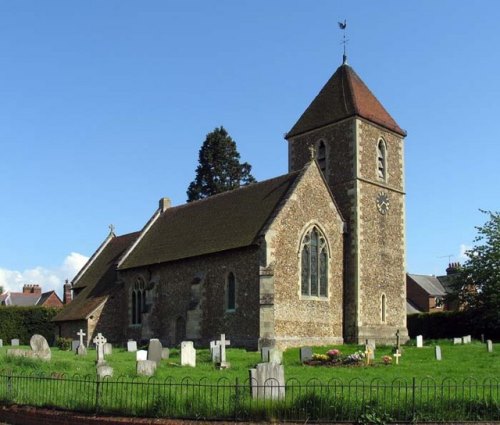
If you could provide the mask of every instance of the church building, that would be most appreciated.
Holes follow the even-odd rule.
[[[55,318],[59,336],[74,338],[78,329],[84,329],[89,342],[100,331],[110,342],[123,343],[129,339],[160,338],[168,347],[189,339],[202,347],[223,332],[231,339],[232,345],[256,349],[261,346],[287,347],[309,345],[329,345],[350,342],[363,343],[368,337],[380,343],[392,343],[398,330],[402,341],[408,339],[406,323],[405,204],[403,146],[405,133],[349,65],[343,62],[285,137],[288,143],[289,172],[281,176],[179,206],[172,206],[167,198],[161,199],[158,208],[140,232],[118,236],[112,231],[72,282],[73,300]]]

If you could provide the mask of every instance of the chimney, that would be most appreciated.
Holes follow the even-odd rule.
[[[166,198],[161,198],[159,202],[159,206],[160,210],[162,213],[166,211],[167,209],[171,207],[171,201],[169,198],[165,197]]]
[[[456,273],[460,271],[461,266],[459,262],[454,262],[456,263],[449,263],[449,265],[447,269],[446,270],[447,275],[451,275]]]
[[[71,285],[68,280],[67,278],[63,287],[64,288],[63,299],[63,304],[66,304],[64,305],[71,303],[72,299],[72,289]]]
[[[25,284],[23,287],[23,294],[34,294],[41,295],[42,289],[41,291],[41,287],[37,284]]]

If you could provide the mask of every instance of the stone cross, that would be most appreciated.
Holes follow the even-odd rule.
[[[394,355],[393,353],[393,357],[395,357],[396,361],[397,366],[399,363],[399,357],[401,357],[401,354],[398,348],[395,353]]]
[[[219,342],[218,340],[219,345],[220,355],[220,363],[225,363],[226,361],[226,352],[225,348],[230,345],[230,340],[226,340],[225,338],[225,334],[221,334],[221,337]]]
[[[83,328],[82,330],[81,328],[79,332],[77,332],[77,336],[79,336],[80,340],[80,346],[84,346],[83,337],[87,335],[83,332]]]
[[[105,362],[104,357],[104,346],[107,342],[107,339],[100,333],[98,333],[98,334],[93,340],[96,346],[97,358],[97,364],[101,364]]]

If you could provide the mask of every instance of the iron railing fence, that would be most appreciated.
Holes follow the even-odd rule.
[[[0,371],[0,404],[16,404],[55,408],[85,412],[134,416],[216,420],[252,420],[364,422],[369,423],[376,421],[394,422],[431,421],[500,421],[500,379],[492,378],[479,381],[471,377],[461,380],[446,378],[440,381],[430,378],[406,380],[398,379],[389,382],[379,379],[366,382],[358,378],[345,382],[334,378],[324,383],[314,378],[304,383],[292,378],[281,387],[276,381],[270,380],[260,387],[250,385],[251,381],[230,381],[226,377],[210,383],[206,378],[195,381],[188,377],[178,381],[171,379],[110,377],[99,380],[95,376],[28,374],[16,374]]]

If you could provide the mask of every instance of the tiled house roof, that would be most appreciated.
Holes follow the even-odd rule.
[[[358,116],[388,129],[405,137],[407,133],[399,126],[365,84],[350,66],[343,64],[336,71],[285,137],[288,138],[334,123],[353,116]]]
[[[12,292],[10,291],[0,295],[0,305],[17,306],[43,306],[48,299],[51,295],[55,295],[62,305],[62,303],[57,295],[54,291],[50,291],[43,293],[34,293]]]
[[[118,269],[126,269],[161,263],[249,246],[256,243],[261,230],[295,181],[300,171],[292,173],[212,196],[208,198],[165,210],[141,236],[137,245],[124,258]]]
[[[63,309],[53,320],[60,321],[81,320],[85,319],[100,305],[104,302],[115,287],[117,274],[116,267],[119,259],[123,253],[135,240],[140,232],[136,232],[116,237],[110,238],[108,242],[103,248],[99,255],[92,259],[93,261],[75,283],[74,288],[80,288],[81,292],[74,299],[71,303],[66,305]]]
[[[447,292],[437,277],[428,275],[408,274],[409,277],[428,294],[431,296],[446,296]]]

